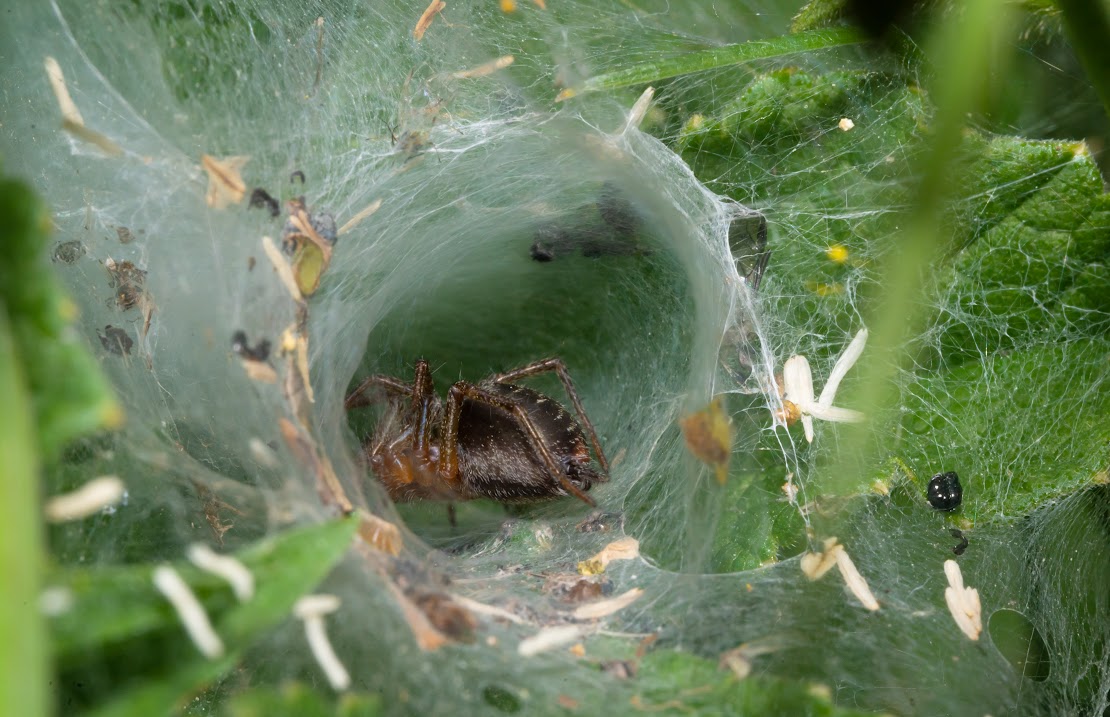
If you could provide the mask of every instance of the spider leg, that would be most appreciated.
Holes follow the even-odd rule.
[[[431,441],[430,435],[433,421],[433,416],[438,410],[438,399],[435,394],[428,363],[423,359],[416,361],[415,374],[412,391],[413,431],[412,447],[414,455],[425,461],[428,460]]]
[[[396,378],[382,375],[374,375],[366,378],[346,397],[344,406],[346,410],[368,406],[374,403],[376,399],[368,390],[374,387],[381,387],[388,393],[405,396],[413,395],[413,387]]]
[[[580,421],[589,438],[599,463],[607,475],[609,471],[609,464],[601,448],[595,428],[587,415],[575,389],[564,362],[559,358],[549,358],[534,362],[525,366],[506,372],[495,375],[493,380],[498,383],[509,383],[517,379],[553,371],[557,374],[569,397]]]
[[[569,478],[552,455],[526,410],[520,405],[506,401],[474,384],[460,381],[454,384],[449,391],[440,437],[442,444],[439,460],[439,472],[451,485],[459,482],[457,448],[459,420],[463,401],[467,399],[493,406],[513,415],[542,459],[550,475],[565,491],[592,506],[596,506],[595,501],[571,482]]]

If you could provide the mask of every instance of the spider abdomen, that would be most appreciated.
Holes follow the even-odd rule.
[[[504,502],[531,502],[561,497],[566,491],[552,492],[552,478],[543,458],[531,449],[532,443],[519,421],[509,412],[497,407],[471,400],[464,400],[461,406],[458,430],[458,456],[459,482],[470,496],[488,498]],[[526,387],[483,381],[480,388],[521,407],[527,415],[554,460],[576,487],[586,492],[601,476],[590,466],[590,457],[585,435],[577,422],[557,401]]]

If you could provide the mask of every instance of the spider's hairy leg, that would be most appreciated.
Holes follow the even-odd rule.
[[[432,417],[436,410],[438,400],[435,394],[429,366],[426,360],[420,358],[415,365],[415,375],[412,390],[412,402],[413,428],[412,447],[414,455],[423,461],[428,461],[431,442],[430,434],[432,429]]]
[[[580,422],[590,440],[596,456],[607,478],[609,471],[609,464],[601,448],[595,428],[588,417],[576,391],[565,364],[560,358],[555,357],[537,361],[516,369],[495,375],[494,381],[501,383],[510,383],[517,379],[553,371],[557,374],[565,389],[571,401]]]
[[[372,405],[377,399],[369,389],[376,387],[383,388],[387,394],[397,394],[405,396],[411,395],[413,391],[411,386],[394,377],[379,375],[374,375],[366,378],[346,397],[344,405],[346,410]]]
[[[571,482],[569,478],[552,455],[528,413],[522,406],[506,401],[474,384],[461,381],[454,384],[449,391],[440,439],[442,444],[438,471],[452,484],[459,480],[457,451],[458,429],[462,403],[467,399],[492,406],[511,414],[516,420],[545,464],[549,474],[565,491],[592,506],[596,506],[595,501]]]

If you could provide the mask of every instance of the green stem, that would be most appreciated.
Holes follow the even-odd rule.
[[[649,83],[664,79],[738,64],[758,59],[765,59],[860,43],[866,39],[857,31],[850,28],[835,28],[805,32],[764,40],[752,41],[688,53],[657,61],[638,64],[616,71],[595,76],[585,81],[582,86],[565,96],[589,92],[613,89]]]
[[[43,541],[38,484],[39,468],[30,400],[17,349],[11,333],[5,306],[0,305],[0,409],[0,474],[4,491],[0,499],[0,572],[5,586],[0,591],[0,670],[0,714],[34,717],[49,714],[47,638],[45,622],[38,609],[43,557]]]
[[[1110,20],[1106,3],[1101,0],[1057,0],[1057,4],[1062,12],[1065,25],[1075,51],[1084,67],[1089,78],[1099,95],[1108,117],[1110,117]]]

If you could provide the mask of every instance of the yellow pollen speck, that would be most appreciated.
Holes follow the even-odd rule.
[[[516,5],[515,0],[500,0],[500,8],[502,12],[507,14],[516,11]]]
[[[847,261],[849,254],[848,248],[841,244],[837,244],[827,248],[825,253],[827,258],[831,261],[837,264],[843,264]]]

